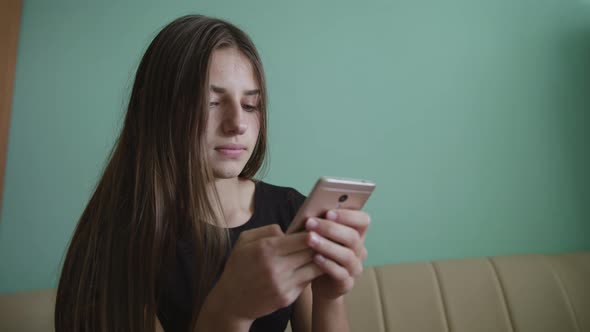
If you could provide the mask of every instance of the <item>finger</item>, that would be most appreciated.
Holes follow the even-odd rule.
[[[313,261],[313,256],[314,258],[315,253],[312,249],[308,248],[297,252],[296,252],[284,257],[282,261],[286,262],[287,265],[290,270],[295,270]]]
[[[334,279],[343,284],[343,290],[346,294],[354,285],[354,279],[349,274],[347,270],[335,262],[317,253],[314,258],[314,262],[327,274],[331,276]]]
[[[307,232],[300,232],[274,238],[275,239],[269,240],[273,243],[277,255],[285,256],[293,253],[298,252],[309,247],[307,243]]]
[[[361,257],[363,244],[359,234],[356,230],[348,226],[343,225],[333,221],[317,218],[311,218],[307,220],[305,227],[309,231],[313,231],[330,240],[349,248],[355,252],[358,257]]]
[[[351,276],[359,275],[362,270],[362,265],[359,259],[351,249],[333,242],[325,238],[314,232],[310,232],[308,239],[310,247],[323,256],[335,262],[345,268]]]
[[[361,260],[363,263],[366,259],[368,255],[368,251],[367,251],[366,247],[363,246],[361,256]]]
[[[245,243],[249,242],[268,237],[283,235],[283,232],[278,224],[273,224],[265,226],[245,231],[240,234],[238,238],[239,242]]]
[[[324,272],[321,267],[317,265],[313,260],[312,262],[308,263],[296,270],[293,274],[293,281],[298,285],[304,284],[309,282],[321,275],[325,273]]]
[[[331,220],[336,222],[353,228],[357,230],[362,238],[371,221],[370,215],[365,212],[357,210],[339,209],[334,209],[336,210],[331,210],[326,213],[326,219]]]

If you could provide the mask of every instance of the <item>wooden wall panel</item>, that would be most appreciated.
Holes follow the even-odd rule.
[[[22,6],[21,0],[1,0],[0,3],[0,209],[2,206],[3,186],[4,182],[6,158],[11,109],[12,107],[13,91],[17,53],[18,38]]]

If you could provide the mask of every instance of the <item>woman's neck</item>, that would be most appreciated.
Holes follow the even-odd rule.
[[[219,197],[224,217],[225,216],[227,227],[237,227],[247,222],[252,216],[254,209],[254,182],[248,179],[237,178],[223,179],[216,179],[215,184]]]

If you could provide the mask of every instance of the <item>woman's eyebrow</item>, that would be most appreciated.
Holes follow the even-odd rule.
[[[216,93],[222,94],[226,92],[226,89],[224,88],[213,85],[211,85],[210,88],[210,90]],[[260,93],[260,89],[254,89],[252,90],[246,90],[244,91],[244,95],[248,96],[255,95],[259,95]]]

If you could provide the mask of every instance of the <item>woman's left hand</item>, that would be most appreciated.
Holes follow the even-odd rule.
[[[311,218],[306,221],[306,228],[308,232],[308,244],[316,253],[313,261],[326,273],[312,281],[312,287],[314,298],[319,297],[330,300],[338,298],[347,293],[353,288],[356,277],[360,276],[363,270],[362,264],[368,255],[364,243],[365,235],[370,222],[370,217],[366,212],[342,209],[328,211],[326,219],[318,218]]]

